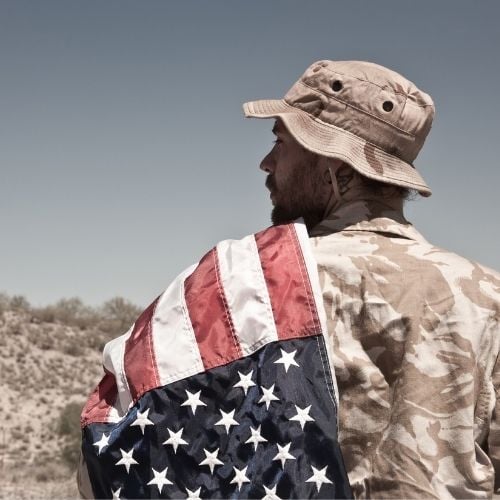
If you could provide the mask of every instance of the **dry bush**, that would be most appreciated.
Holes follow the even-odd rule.
[[[81,329],[87,329],[98,322],[99,316],[93,308],[84,304],[81,299],[75,297],[65,299],[61,299],[56,304],[32,309],[32,316],[37,322],[44,323],[60,323],[68,326],[72,326]]]
[[[20,441],[24,439],[24,435],[21,429],[16,427],[17,428],[12,429],[11,432],[11,436],[14,441]]]
[[[68,341],[64,344],[63,348],[63,352],[66,354],[76,357],[82,356],[84,352],[83,348],[80,344],[78,340],[72,339],[68,339]]]
[[[35,467],[35,478],[37,482],[45,482],[52,481],[65,478],[61,471],[60,467],[52,463],[48,462],[48,463],[41,464]]]
[[[80,415],[83,407],[83,403],[72,402],[65,405],[62,410],[59,417],[57,429],[57,434],[64,439],[65,443],[61,451],[61,461],[71,470],[75,470],[77,465],[80,452],[81,435],[80,424]]]
[[[0,292],[0,316],[2,316],[5,311],[9,310],[10,302],[10,297],[6,294],[2,292]]]
[[[96,308],[85,305],[82,300],[76,297],[60,300],[54,304],[43,307],[32,307],[24,296],[18,295],[10,297],[4,293],[0,293],[0,317],[4,311],[24,312],[29,315],[30,327],[25,327],[26,320],[22,321],[11,322],[8,335],[27,335],[30,342],[43,350],[50,350],[57,349],[73,356],[78,356],[82,354],[81,348],[88,347],[101,351],[106,343],[117,336],[125,333],[135,321],[141,312],[141,308],[121,297],[114,297]],[[66,347],[64,343],[69,335],[80,337],[79,347],[75,344]]]
[[[100,314],[102,319],[99,325],[100,330],[104,331],[108,340],[126,332],[135,321],[141,312],[141,309],[127,300],[120,297],[115,297],[102,305],[100,309]]]
[[[31,306],[29,302],[24,296],[20,295],[15,295],[10,298],[9,305],[9,309],[11,310],[18,311],[29,312],[31,308]]]

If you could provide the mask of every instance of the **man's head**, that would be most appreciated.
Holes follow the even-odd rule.
[[[364,180],[375,181],[375,186],[386,185],[394,186],[398,191],[414,190],[427,197],[431,191],[412,163],[423,144],[432,123],[434,108],[431,98],[398,73],[372,63],[356,61],[320,61],[312,64],[281,100],[264,100],[245,103],[243,107],[246,117],[277,118],[278,142],[261,164],[261,168],[270,174],[266,182],[274,199],[273,222],[283,222],[299,216],[318,216],[326,197],[340,187],[338,183],[328,184],[349,168],[355,172],[347,176],[357,179],[357,184],[369,185]]]
[[[331,192],[331,187],[327,162],[328,158],[319,156],[309,151],[299,144],[286,128],[281,120],[276,119],[272,132],[276,137],[273,148],[264,158],[259,167],[268,174],[265,183],[270,192],[273,209],[271,217],[274,225],[291,221],[299,217],[303,217],[308,227],[321,220],[324,214]],[[341,160],[332,160],[341,164]]]
[[[360,198],[377,197],[396,204],[409,196],[411,190],[370,180],[357,172],[342,160],[318,155],[309,151],[298,143],[278,117],[274,123],[272,131],[275,136],[274,145],[270,151],[263,159],[260,165],[261,170],[267,173],[265,184],[269,190],[273,207],[271,218],[274,225],[292,221],[302,216],[307,227],[311,228],[322,220],[329,211],[339,204]]]

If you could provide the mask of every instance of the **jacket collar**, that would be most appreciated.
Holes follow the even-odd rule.
[[[424,238],[414,227],[411,223],[406,220],[402,212],[389,206],[378,200],[360,200],[349,202],[333,212],[311,230],[309,234],[312,237],[325,236],[329,234],[344,231],[362,231],[382,233],[392,236],[400,237],[421,242],[427,242]]]

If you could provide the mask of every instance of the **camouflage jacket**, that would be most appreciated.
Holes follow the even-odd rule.
[[[313,252],[317,260],[339,393],[339,439],[352,488],[356,498],[490,498],[500,485],[500,398],[496,397],[500,387],[500,365],[497,361],[500,343],[500,274],[428,243],[400,213],[376,202],[359,201],[349,205],[325,220],[310,233]]]

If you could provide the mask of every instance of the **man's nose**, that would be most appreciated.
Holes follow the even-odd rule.
[[[275,163],[272,154],[272,152],[269,152],[263,159],[260,164],[259,168],[265,172],[268,173],[272,173],[274,170]]]

